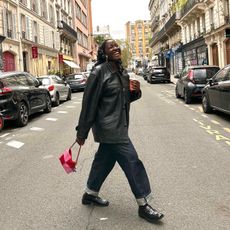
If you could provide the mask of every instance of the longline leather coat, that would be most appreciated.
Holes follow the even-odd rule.
[[[78,124],[76,128],[78,137],[83,139],[87,138],[90,128],[92,128],[95,141],[101,143],[126,143],[129,141],[128,132],[129,118],[130,102],[139,99],[141,96],[141,91],[137,92],[130,92],[129,87],[129,76],[125,69],[122,73],[119,71],[114,71],[111,63],[106,62],[94,67],[87,81],[87,84],[84,93],[82,104],[82,108]]]

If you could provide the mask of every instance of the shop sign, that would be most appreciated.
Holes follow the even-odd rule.
[[[63,63],[63,54],[59,54],[59,63]]]
[[[33,59],[38,58],[38,50],[37,46],[33,46],[32,49],[32,57]]]

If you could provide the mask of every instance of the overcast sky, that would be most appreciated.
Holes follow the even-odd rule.
[[[110,32],[113,38],[118,39],[125,38],[125,23],[129,21],[135,21],[140,19],[143,20],[150,20],[150,13],[148,9],[148,5],[151,0],[92,0],[92,5],[93,27],[95,30],[96,26],[101,26],[110,25]]]

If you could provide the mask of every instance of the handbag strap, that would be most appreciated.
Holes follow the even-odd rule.
[[[76,163],[77,163],[80,153],[81,149],[81,145],[79,145],[79,147],[76,159]],[[69,149],[72,149],[73,147],[77,142],[76,140],[70,147]]]

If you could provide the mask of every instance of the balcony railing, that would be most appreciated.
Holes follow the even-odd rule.
[[[63,31],[63,33],[70,37],[74,40],[76,41],[78,37],[77,36],[77,32],[65,22],[63,21],[58,21],[58,27],[57,25],[58,29],[59,29]]]
[[[7,29],[7,36],[8,38],[12,38],[12,30],[11,29]]]
[[[188,13],[196,4],[201,3],[204,1],[202,0],[188,0],[186,4],[185,4],[181,10],[181,17],[182,17]]]

